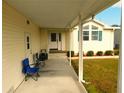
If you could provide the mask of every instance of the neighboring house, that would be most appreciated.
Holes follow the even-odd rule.
[[[106,25],[103,23],[95,19],[91,20],[93,19],[90,20],[83,24],[83,51],[85,55],[87,52],[88,51],[94,51],[94,53],[97,53],[97,51],[101,51],[105,52],[107,50],[113,50],[114,36],[114,28]],[[78,38],[78,27],[79,26],[75,27],[75,29],[72,33],[72,50],[75,51],[75,54],[78,53],[78,44],[79,46],[78,41],[79,41]]]

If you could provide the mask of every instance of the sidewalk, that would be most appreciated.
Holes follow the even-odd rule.
[[[86,56],[88,57],[84,56],[83,59],[105,59],[109,58],[107,59],[112,58],[119,58],[119,56],[88,56],[90,57]],[[80,57],[71,57],[71,59],[78,59]],[[69,60],[69,57],[68,58]]]

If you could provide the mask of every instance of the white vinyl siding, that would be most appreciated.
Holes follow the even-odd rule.
[[[24,37],[24,33],[27,32],[31,33],[32,38],[31,39],[32,47],[32,51],[33,53],[39,51],[40,51],[40,32],[38,26],[34,25],[29,19],[30,23],[29,26],[26,22],[27,18],[25,17],[13,8],[3,1],[3,21],[2,28],[3,26],[2,33],[2,43],[3,41],[2,48],[2,70],[3,88],[3,93],[7,93],[13,86],[14,90],[22,81],[24,77],[24,75],[22,73],[22,65],[21,63],[22,61],[25,57],[25,46]]]
[[[86,36],[87,34],[88,36],[87,32],[85,33],[85,31],[90,31],[89,32],[89,40],[85,41],[87,40],[83,40],[83,51],[86,55],[87,51],[91,51],[90,50],[94,51],[95,54],[97,51],[101,51],[105,52],[107,50],[113,50],[113,37],[114,33],[113,30],[106,30],[105,31],[104,26],[98,24],[92,21],[89,22],[85,24],[83,24],[83,32],[84,30],[83,34],[84,32]],[[77,34],[74,34],[73,38],[77,37],[77,41],[77,42],[72,41],[73,51],[77,53],[80,51],[78,50],[77,50],[79,46],[79,44],[78,39],[79,41],[78,33],[79,27],[78,29],[77,27],[77,29],[73,31],[73,32],[77,33]],[[96,31],[97,32],[93,32],[94,33],[93,35],[95,39],[96,37],[96,40],[92,40],[92,36],[92,31]],[[89,24],[89,28],[88,26]],[[93,28],[92,26],[93,24]]]

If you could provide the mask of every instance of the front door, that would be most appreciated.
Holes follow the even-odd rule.
[[[29,33],[25,33],[25,57],[28,58],[29,58],[29,62],[32,63],[33,63],[32,51],[31,44],[31,34]]]
[[[61,41],[61,33],[50,33],[49,36],[49,49],[54,50],[61,50],[62,49],[61,44],[62,44]]]

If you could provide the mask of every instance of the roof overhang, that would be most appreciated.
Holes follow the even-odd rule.
[[[79,21],[79,15],[81,16],[81,20],[83,21],[88,18],[95,15],[101,11],[114,4],[120,0],[4,0],[8,3],[22,13],[26,16],[28,17],[34,22],[41,27],[48,28],[66,28],[75,26]]]

